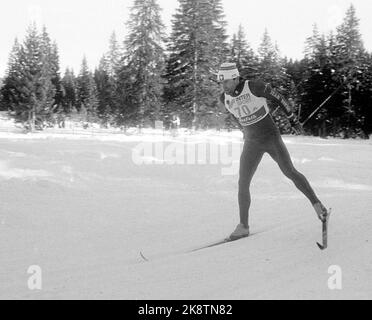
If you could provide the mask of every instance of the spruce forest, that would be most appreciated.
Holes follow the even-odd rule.
[[[365,50],[355,8],[351,5],[344,16],[343,22],[329,34],[321,34],[315,24],[312,33],[304,42],[304,54],[301,60],[288,59],[278,48],[268,31],[264,32],[257,52],[251,48],[242,26],[231,36],[227,36],[227,25],[221,0],[178,0],[178,7],[173,16],[170,34],[164,34],[166,29],[161,18],[161,9],[155,0],[134,0],[126,26],[128,33],[125,39],[118,39],[114,32],[95,70],[90,70],[85,57],[82,61],[80,70],[60,70],[58,44],[51,39],[46,26],[40,31],[34,23],[30,25],[24,40],[15,39],[10,52],[6,74],[0,81],[0,111],[7,111],[18,122],[30,130],[40,130],[49,126],[63,127],[67,120],[81,122],[87,127],[96,122],[103,127],[153,127],[156,120],[162,120],[167,129],[174,114],[180,117],[182,127],[198,129],[232,129],[236,124],[230,117],[222,120],[218,112],[218,99],[221,92],[216,75],[221,62],[236,62],[244,78],[251,79],[260,79],[270,83],[292,102],[296,114],[304,126],[306,134],[325,137],[366,138],[372,133],[372,53]],[[291,128],[284,114],[272,104],[272,114],[282,133],[291,133]]]

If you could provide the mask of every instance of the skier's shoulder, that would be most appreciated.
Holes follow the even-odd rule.
[[[256,96],[261,97],[265,96],[265,91],[269,84],[268,84],[263,81],[259,79],[255,79],[253,80],[247,80],[248,82],[249,88],[252,93]]]

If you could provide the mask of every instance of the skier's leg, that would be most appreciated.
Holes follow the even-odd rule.
[[[246,228],[248,228],[249,210],[251,202],[250,189],[250,184],[254,174],[255,173],[264,153],[257,142],[246,140],[244,144],[243,152],[242,152],[240,160],[239,183],[239,191],[238,195],[239,203],[240,219],[240,223]]]
[[[305,176],[296,170],[292,162],[291,158],[287,149],[280,135],[273,139],[272,143],[268,151],[271,156],[278,164],[280,168],[284,175],[294,182],[295,186],[309,199],[313,206],[318,203],[320,203],[320,201],[313,190]]]
[[[312,204],[317,215],[320,220],[325,221],[328,214],[327,210],[318,198],[309,183],[305,176],[296,170],[293,164],[288,151],[281,137],[279,136],[273,140],[271,147],[268,152],[277,163],[282,171],[288,178],[292,180],[298,189],[309,199]]]

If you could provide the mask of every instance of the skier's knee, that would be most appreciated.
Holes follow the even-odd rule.
[[[282,170],[284,175],[291,180],[296,181],[299,176],[300,175],[298,171],[292,166],[288,167],[287,167],[283,169]]]

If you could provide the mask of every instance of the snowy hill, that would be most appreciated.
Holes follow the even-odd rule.
[[[306,175],[324,203],[334,209],[330,223],[329,248],[322,253],[315,244],[321,240],[321,225],[306,198],[285,178],[272,160],[265,155],[253,180],[250,224],[253,236],[237,242],[192,252],[197,248],[221,239],[230,234],[238,222],[236,166],[240,160],[238,155],[222,158],[216,163],[210,163],[212,150],[233,150],[242,144],[240,133],[221,133],[209,132],[194,134],[183,133],[176,137],[151,132],[140,135],[111,134],[95,136],[69,135],[46,133],[24,135],[0,133],[0,299],[370,299],[372,295],[372,197],[372,147],[370,142],[296,137],[284,137],[296,167]],[[42,274],[42,290],[29,290],[27,269],[33,265],[41,266]],[[181,163],[193,147],[208,146],[207,163],[198,158],[193,164]],[[339,266],[342,271],[342,290],[329,290],[329,266]],[[174,165],[167,163],[164,150],[173,150]],[[146,143],[154,146],[152,154],[141,153]],[[148,260],[141,259],[140,251]]]

